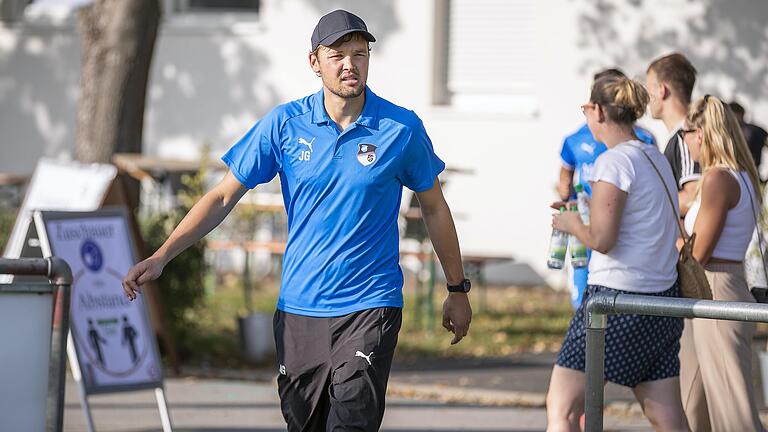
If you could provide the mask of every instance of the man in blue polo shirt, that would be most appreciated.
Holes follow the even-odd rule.
[[[467,294],[471,285],[464,276],[455,226],[436,177],[445,167],[435,153],[421,120],[412,112],[376,96],[366,85],[369,61],[369,43],[376,41],[361,18],[340,9],[321,17],[311,37],[310,67],[324,85],[317,93],[275,108],[251,128],[222,158],[230,169],[223,181],[199,201],[154,255],[130,269],[123,283],[128,298],[134,299],[141,284],[158,277],[167,262],[217,226],[246,191],[279,176],[288,217],[288,233],[281,288],[274,320],[279,372],[278,384],[282,410],[290,431],[378,430],[383,417],[387,382],[401,321],[403,275],[399,266],[398,217],[403,185],[417,193],[422,214],[448,282],[442,325],[455,334],[451,343],[458,343],[467,333],[472,314]]]
[[[591,198],[591,190],[590,179],[593,166],[599,155],[606,151],[607,147],[602,143],[596,140],[585,123],[579,130],[565,138],[561,151],[561,167],[558,188],[558,194],[563,201],[570,201],[575,200],[574,186],[579,183]],[[573,309],[577,309],[582,302],[583,294],[587,284],[588,267],[573,268],[569,265],[569,287]],[[648,144],[656,144],[653,135],[644,129],[636,126],[634,129],[638,139]],[[625,77],[624,73],[617,69],[606,69],[594,75],[593,82],[605,76],[614,76]]]

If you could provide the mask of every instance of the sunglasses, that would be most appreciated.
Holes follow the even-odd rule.
[[[677,133],[677,134],[681,139],[685,139],[685,136],[689,133],[695,132],[698,129],[680,129]]]
[[[582,113],[585,114],[587,110],[595,109],[597,105],[598,104],[591,103],[587,103],[580,106]]]

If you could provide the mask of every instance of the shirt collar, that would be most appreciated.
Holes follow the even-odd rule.
[[[326,123],[330,123],[331,120],[324,108],[324,96],[322,88],[321,90],[314,94],[312,98],[312,123],[317,124]]]
[[[678,141],[682,142],[682,139],[678,133],[678,132],[684,128],[685,123],[685,119],[684,119],[680,121],[680,122],[673,130],[671,134],[668,139],[669,140],[675,139]]]
[[[365,101],[363,109],[355,122],[356,124],[374,129],[378,129],[379,119],[379,100],[381,99],[366,86],[365,91]],[[324,94],[322,89],[312,96],[312,124],[330,123],[332,121],[324,107]]]
[[[361,113],[356,121],[357,124],[373,129],[378,129],[378,124],[379,104],[380,98],[375,94],[366,86],[365,92],[366,92],[365,104]]]

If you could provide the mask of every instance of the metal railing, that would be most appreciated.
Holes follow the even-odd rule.
[[[608,314],[633,314],[688,318],[701,318],[753,322],[768,322],[768,304],[689,299],[602,292],[598,292],[588,299],[586,307],[586,368],[585,411],[585,430],[591,432],[603,430],[605,335]]]
[[[0,274],[20,276],[41,276],[49,278],[49,283],[17,282],[6,284],[0,284],[0,293],[21,294],[51,294],[55,300],[53,307],[54,316],[44,318],[52,318],[49,365],[48,374],[48,387],[46,417],[46,432],[60,432],[63,428],[63,423],[67,340],[69,327],[69,312],[70,290],[73,280],[70,268],[64,260],[54,257],[50,258],[33,258],[11,259],[0,258]]]

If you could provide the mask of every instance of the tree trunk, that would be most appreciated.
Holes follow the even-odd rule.
[[[85,162],[109,162],[115,152],[141,152],[145,100],[150,67],[161,14],[159,0],[97,0],[93,4],[82,9],[80,13],[80,22],[82,53],[81,89],[75,155],[76,159]]]
[[[141,153],[145,101],[150,68],[161,15],[159,0],[97,0],[92,4],[81,9],[79,19],[82,52],[81,67],[80,95],[75,153],[75,159],[84,162],[110,163],[113,153]],[[106,203],[114,205],[125,204],[130,209],[129,224],[142,257],[146,256],[134,215],[139,203],[139,183],[126,176],[121,176],[113,186],[121,191],[116,196],[108,197]],[[152,321],[177,372],[179,367],[179,360],[174,340],[168,330],[155,289],[145,291]]]

